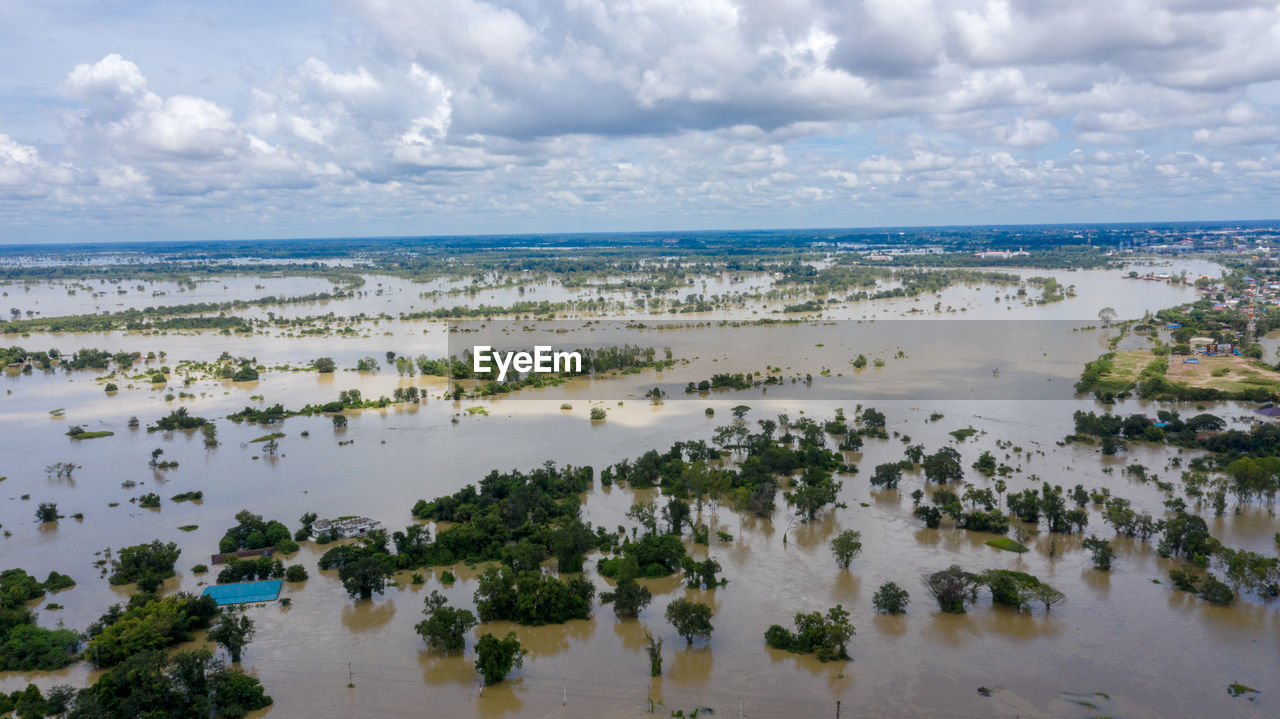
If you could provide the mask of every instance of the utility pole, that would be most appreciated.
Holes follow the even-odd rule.
[[[837,699],[836,706],[836,719],[840,719],[841,701]]]
[[[351,662],[348,662],[348,668],[349,680],[348,687],[354,687],[353,679],[353,675]]]
[[[562,706],[567,704],[567,682],[566,678],[562,678]]]

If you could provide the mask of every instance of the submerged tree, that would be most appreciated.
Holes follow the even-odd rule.
[[[807,521],[815,518],[817,512],[827,505],[835,503],[843,483],[832,479],[832,473],[814,465],[805,469],[794,489],[784,493],[785,499],[795,507],[798,515]]]
[[[711,622],[712,610],[707,604],[682,599],[677,599],[670,603],[666,609],[665,616],[677,631],[691,645],[696,638],[710,638],[714,627]]]
[[[447,606],[447,599],[434,589],[430,596],[425,599],[423,614],[427,618],[417,624],[415,629],[424,639],[429,647],[441,650],[445,653],[464,650],[466,633],[476,626],[477,621],[472,611]]]
[[[660,676],[662,671],[662,658],[661,651],[663,642],[661,638],[656,638],[646,629],[645,636],[646,652],[647,652],[650,664],[650,672],[652,677]]]
[[[831,541],[830,546],[838,564],[841,569],[848,569],[852,560],[862,551],[861,537],[860,532],[853,530],[845,530]]]
[[[964,571],[957,565],[952,565],[946,569],[922,576],[922,580],[927,590],[937,601],[942,612],[960,614],[965,613],[965,604],[976,601],[978,588],[982,583],[977,575]]]
[[[225,612],[208,632],[208,638],[216,643],[229,653],[232,663],[240,663],[243,648],[254,638],[255,630],[253,621],[247,616],[241,614],[237,617]]]
[[[1105,571],[1110,570],[1114,555],[1114,550],[1109,541],[1092,535],[1083,541],[1083,547],[1091,552],[1091,560],[1096,568]]]
[[[477,658],[474,665],[477,671],[482,675],[486,686],[502,682],[513,669],[522,666],[523,659],[527,652],[520,643],[514,631],[509,631],[502,640],[489,633],[481,636],[476,645]]]
[[[766,642],[770,647],[800,654],[815,653],[819,660],[824,662],[850,658],[846,650],[847,641],[856,633],[854,627],[849,621],[849,612],[838,605],[828,610],[825,616],[820,612],[797,613],[794,618],[796,629],[794,633],[779,625],[772,625],[765,633]]]
[[[908,591],[902,588],[892,581],[881,584],[873,596],[872,601],[877,612],[891,614],[897,614],[904,613],[910,600]]]

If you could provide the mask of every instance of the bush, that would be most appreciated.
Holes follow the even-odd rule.
[[[208,572],[208,566],[204,564],[198,564],[193,566],[191,570],[193,574],[203,574]]]
[[[1200,591],[1200,597],[1209,602],[1216,605],[1229,605],[1234,599],[1234,593],[1230,586],[1222,582],[1212,575],[1207,573],[1204,578]]]
[[[873,596],[873,604],[877,612],[891,614],[904,613],[910,600],[908,591],[900,587],[893,582],[884,582],[877,590]]]
[[[305,581],[308,579],[308,574],[305,568],[302,565],[296,564],[288,567],[285,573],[285,577],[286,581],[295,583]]]
[[[855,634],[854,626],[849,622],[849,614],[840,604],[828,610],[826,616],[819,612],[795,614],[796,631],[792,633],[779,625],[772,625],[765,633],[766,642],[774,648],[799,654],[816,653],[817,658],[823,662],[850,658],[846,650],[847,641]]]
[[[604,421],[607,416],[607,412],[604,408],[598,407],[593,407],[590,411],[590,417],[591,421]]]
[[[244,382],[255,381],[259,379],[259,373],[249,364],[244,364],[235,372],[232,378],[233,382]]]
[[[313,368],[319,373],[333,373],[336,369],[336,362],[330,357],[321,357],[314,360],[312,364]]]

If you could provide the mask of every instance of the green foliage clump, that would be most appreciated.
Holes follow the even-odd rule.
[[[977,575],[963,570],[957,565],[952,565],[946,569],[922,576],[922,580],[927,590],[938,603],[940,610],[946,613],[965,614],[965,605],[976,601],[978,588],[983,584]]]
[[[508,632],[503,639],[497,639],[492,633],[481,636],[476,646],[477,658],[475,664],[476,669],[482,676],[486,685],[490,685],[502,682],[513,669],[522,666],[523,659],[527,652],[521,645],[514,632]]]
[[[174,566],[181,553],[175,542],[163,543],[157,539],[149,543],[127,547],[120,550],[112,562],[112,570],[108,581],[113,585],[137,584],[139,590],[147,593],[154,592],[164,580],[174,576]]]
[[[460,652],[464,649],[466,633],[476,626],[477,620],[470,610],[456,608],[448,606],[446,598],[434,589],[430,596],[425,599],[423,615],[427,618],[415,625],[416,630],[431,648],[440,650],[447,654],[451,652]]]
[[[133,596],[125,609],[115,604],[87,630],[89,638],[84,657],[99,667],[113,667],[140,653],[162,649],[182,642],[191,641],[195,630],[207,628],[217,613],[216,602],[209,596],[195,597],[184,593],[160,598],[148,593]]]
[[[282,523],[275,520],[265,521],[261,515],[254,514],[245,508],[236,514],[237,525],[227,530],[219,542],[219,552],[233,552],[243,549],[259,549],[277,546],[286,540],[291,541],[289,529]]]
[[[792,632],[779,625],[773,625],[764,633],[767,644],[773,648],[799,654],[815,653],[818,659],[823,662],[850,659],[845,646],[855,632],[854,626],[849,622],[849,613],[840,605],[836,605],[824,616],[821,612],[797,613],[794,618],[796,631]]]
[[[508,567],[489,566],[481,575],[474,596],[477,613],[481,621],[513,621],[520,624],[537,625],[566,622],[571,619],[586,619],[590,616],[591,602],[596,592],[592,583],[581,576],[563,580],[534,571],[516,572]]]
[[[855,530],[845,530],[831,541],[830,546],[838,565],[842,569],[848,569],[851,562],[862,550],[861,533]]]
[[[691,645],[696,638],[710,639],[713,629],[711,621],[712,613],[711,607],[704,603],[692,601],[681,598],[673,601],[669,604],[664,615],[676,630]]]
[[[147,427],[147,432],[195,429],[202,427],[210,421],[206,419],[190,415],[186,407],[179,407],[166,416],[159,419],[154,424]]]
[[[895,614],[904,613],[909,602],[909,594],[907,590],[890,581],[882,584],[873,595],[873,605],[878,613]]]
[[[263,556],[252,559],[241,559],[232,555],[227,561],[225,568],[220,571],[216,579],[219,584],[270,579],[277,579],[285,576],[285,570],[281,561],[268,556]]]
[[[62,668],[74,661],[81,641],[80,635],[68,629],[46,629],[36,625],[36,614],[24,604],[29,601],[44,596],[46,591],[53,591],[75,584],[70,578],[53,572],[43,585],[20,568],[0,571],[0,671],[44,671]]]

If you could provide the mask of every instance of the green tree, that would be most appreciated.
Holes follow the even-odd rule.
[[[618,582],[616,589],[610,596],[616,616],[620,618],[636,618],[641,610],[651,602],[652,595],[649,589],[641,585],[632,578],[624,578]],[[605,596],[601,595],[604,601]]]
[[[840,569],[848,569],[851,562],[862,550],[861,536],[860,532],[853,530],[845,530],[831,541],[830,546]]]
[[[424,639],[429,647],[441,650],[447,653],[464,650],[466,633],[477,625],[476,617],[468,610],[448,606],[446,598],[434,589],[430,596],[425,599],[423,613],[426,618],[416,625],[416,630]]]
[[[977,575],[965,571],[955,564],[946,569],[922,576],[922,580],[927,590],[937,601],[941,610],[946,613],[965,614],[965,604],[976,601],[978,588],[982,583]]]
[[[319,373],[333,373],[336,369],[336,364],[332,357],[321,357],[314,360],[312,364],[313,368]]]
[[[886,489],[896,489],[901,478],[902,474],[902,468],[899,463],[894,462],[881,464],[876,466],[875,471],[870,480],[872,486],[882,487]]]
[[[255,634],[254,622],[247,616],[243,614],[236,616],[224,611],[208,633],[209,638],[229,653],[232,663],[239,663],[243,649],[253,638]]]
[[[112,585],[120,585],[136,583],[141,592],[154,592],[165,579],[174,576],[174,566],[181,553],[175,542],[163,543],[158,539],[146,544],[136,545],[120,549],[112,563],[112,570],[109,580]]]
[[[849,621],[849,613],[840,605],[829,609],[825,617],[821,612],[797,613],[794,618],[796,629],[794,633],[779,625],[772,625],[765,633],[766,642],[772,647],[800,654],[816,653],[817,658],[822,662],[850,659],[845,646],[855,633],[854,627]]]
[[[924,457],[922,464],[927,480],[942,484],[957,481],[963,478],[963,472],[958,451],[951,447],[943,447],[933,454]]]
[[[527,653],[520,643],[514,632],[508,632],[503,639],[498,639],[491,634],[482,635],[476,645],[477,659],[474,667],[483,677],[485,685],[491,685],[503,681],[513,668],[518,668],[522,665],[524,657]]]
[[[675,600],[669,604],[665,612],[665,617],[677,631],[691,645],[696,638],[710,638],[714,627],[711,622],[712,612],[710,606],[700,602],[690,601],[682,598]]]
[[[370,599],[374,592],[381,594],[385,589],[386,581],[393,569],[390,558],[384,554],[366,554],[349,563],[344,563],[339,569],[339,576],[348,594],[353,598]]]
[[[835,503],[843,483],[833,479],[831,472],[815,466],[806,467],[794,489],[784,493],[784,497],[796,508],[797,514],[807,521],[815,518],[818,511],[827,505]]]
[[[35,513],[37,520],[42,523],[56,522],[59,518],[58,510],[56,503],[48,502],[42,502],[38,507]]]
[[[891,581],[882,584],[873,595],[873,605],[879,613],[895,614],[904,613],[909,602],[909,592]]]
[[[1091,553],[1091,560],[1096,568],[1105,571],[1110,571],[1114,555],[1114,550],[1110,542],[1092,535],[1083,541],[1083,547]]]

